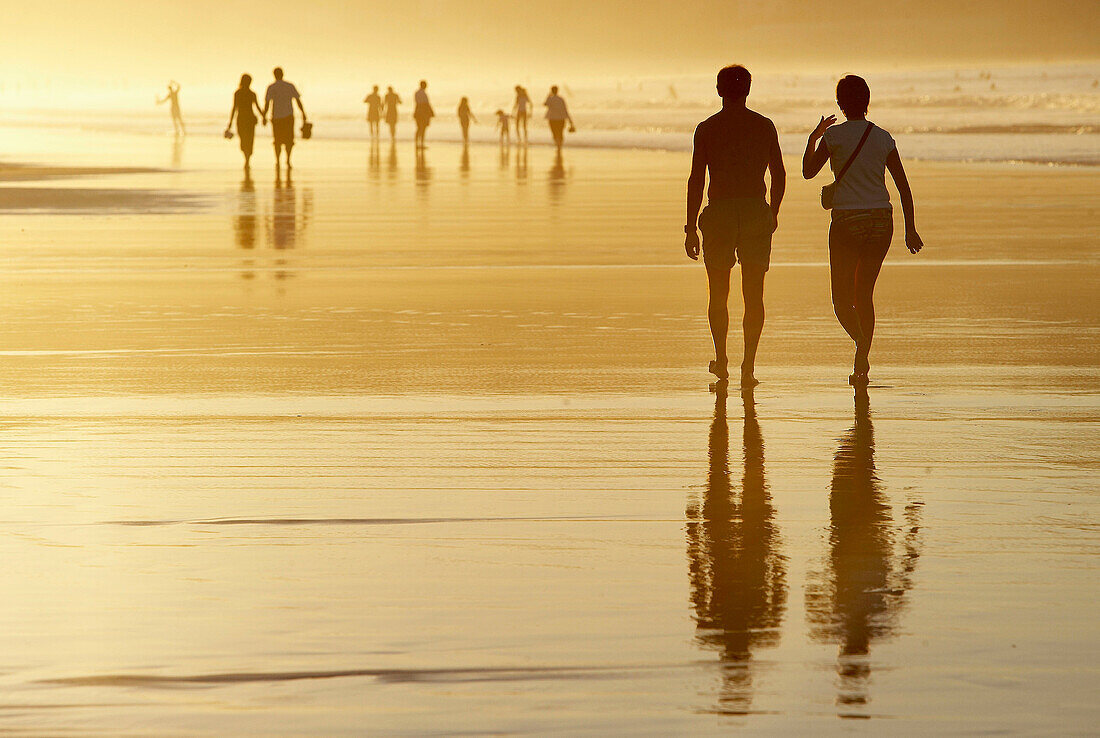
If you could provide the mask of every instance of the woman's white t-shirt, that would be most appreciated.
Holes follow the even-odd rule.
[[[885,171],[886,159],[895,148],[895,141],[888,132],[875,125],[859,153],[836,188],[833,204],[833,209],[867,209],[890,208],[890,198],[885,183]],[[868,121],[854,120],[831,126],[825,131],[824,139],[829,151],[831,168],[835,176],[843,168],[865,132]]]

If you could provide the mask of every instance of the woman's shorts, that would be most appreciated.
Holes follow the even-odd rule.
[[[739,261],[744,265],[762,267],[766,272],[770,265],[771,245],[774,221],[770,207],[764,198],[733,198],[718,200],[711,200],[701,213],[698,223],[703,236],[703,249],[704,261],[708,268],[731,268]]]
[[[829,238],[830,251],[846,251],[858,258],[882,258],[888,250],[892,239],[893,229],[893,216],[891,207],[860,210],[833,210]]]

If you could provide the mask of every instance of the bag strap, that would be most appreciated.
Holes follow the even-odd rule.
[[[835,177],[834,183],[839,183],[862,149],[868,137],[870,132],[874,124],[869,122],[857,146],[839,173]]]

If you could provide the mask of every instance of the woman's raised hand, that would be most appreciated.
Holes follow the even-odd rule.
[[[822,116],[817,126],[811,135],[812,138],[820,138],[824,133],[826,129],[836,123],[837,118],[834,114],[827,117]]]

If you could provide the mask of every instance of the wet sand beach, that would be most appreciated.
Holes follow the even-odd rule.
[[[880,282],[872,384],[864,398],[846,386],[850,349],[829,305],[825,213],[794,162],[765,291],[768,312],[753,395],[708,391],[705,273],[682,255],[685,154],[635,151],[468,148],[438,143],[418,160],[411,146],[316,140],[296,148],[293,178],[276,182],[267,145],[258,145],[251,178],[242,177],[233,144],[94,133],[59,159],[30,130],[10,129],[12,158],[40,168],[0,168],[0,440],[4,447],[0,632],[4,660],[0,729],[21,735],[689,734],[754,733],[1088,734],[1096,723],[1098,328],[1094,169],[916,162],[909,166],[926,252],[911,257],[896,237]]]

